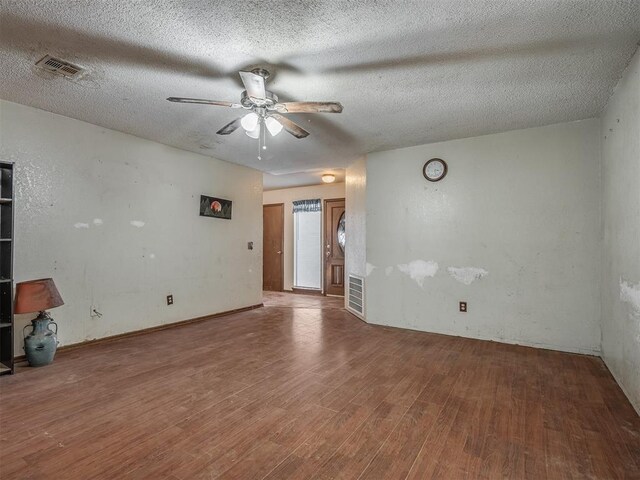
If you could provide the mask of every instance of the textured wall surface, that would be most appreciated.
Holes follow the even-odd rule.
[[[640,53],[637,53],[609,102],[602,120],[602,136],[603,218],[604,234],[603,257],[602,338],[603,356],[610,369],[640,414]]]
[[[1,153],[3,159],[15,162],[17,171],[15,276],[18,281],[50,276],[54,278],[66,304],[51,312],[60,326],[60,343],[69,344],[261,303],[262,175],[257,171],[31,108],[3,101],[0,105]],[[233,200],[233,220],[199,217],[199,198],[203,193]],[[21,328],[31,317],[19,316],[17,320],[16,354],[22,354]],[[103,314],[103,318],[92,318],[89,311],[92,304]],[[175,305],[167,307],[165,296],[174,294]],[[256,248],[251,252],[247,249],[247,241],[255,241]]]
[[[188,150],[271,172],[301,172],[313,168],[342,167],[364,153],[598,116],[640,39],[640,3],[636,0],[440,0],[384,1],[304,0],[237,1],[155,0],[134,2],[47,0],[2,0],[0,39],[0,98],[43,109]],[[268,148],[257,161],[257,142],[238,131],[224,138],[213,133],[241,114],[237,110],[201,105],[169,104],[165,98],[176,96],[238,101],[242,92],[237,70],[263,65],[274,73],[267,86],[284,100],[341,101],[345,111],[339,115],[290,115],[312,134],[302,141],[284,133],[267,140]],[[38,71],[33,65],[46,54],[59,56],[88,69],[84,77],[74,82]]]
[[[292,202],[296,200],[344,198],[345,194],[345,183],[334,183],[319,185],[266,191],[263,195],[263,204],[271,204],[284,203],[284,290],[291,290],[293,287],[294,275],[294,241],[293,206]]]
[[[600,133],[599,120],[587,120],[370,154],[367,161],[367,208],[366,229],[367,251],[367,321],[372,323],[579,352],[596,353],[600,351]],[[449,173],[442,181],[434,184],[425,180],[422,174],[423,164],[434,156],[448,161]],[[468,301],[468,313],[458,313],[458,301]]]
[[[346,171],[346,226],[347,238],[345,248],[345,275],[354,274],[364,277],[366,274],[366,212],[366,157],[362,157],[349,166]]]

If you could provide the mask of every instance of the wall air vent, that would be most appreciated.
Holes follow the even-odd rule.
[[[84,69],[63,60],[47,55],[37,62],[36,66],[48,71],[61,75],[67,78],[78,78],[84,71]]]
[[[349,274],[348,279],[348,294],[347,309],[364,320],[364,278],[353,274]]]

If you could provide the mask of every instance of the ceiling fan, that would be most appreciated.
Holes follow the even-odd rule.
[[[220,129],[216,133],[220,135],[229,135],[242,126],[248,136],[258,139],[264,138],[264,131],[268,130],[272,136],[279,134],[283,129],[297,138],[304,138],[310,135],[307,131],[283,115],[287,113],[342,113],[343,107],[339,102],[287,102],[279,103],[277,95],[265,89],[265,84],[270,75],[266,69],[256,68],[250,71],[240,71],[239,73],[245,88],[241,95],[240,103],[191,98],[171,97],[167,98],[168,101],[182,103],[203,104],[249,110],[249,113],[237,118]],[[266,149],[266,145],[261,148]]]

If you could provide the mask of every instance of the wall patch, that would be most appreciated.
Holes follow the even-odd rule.
[[[145,224],[145,222],[137,220],[133,220],[129,222],[131,225],[138,228],[142,228]]]
[[[464,284],[469,285],[475,281],[487,276],[490,273],[486,270],[481,268],[473,267],[449,267],[447,270],[452,277],[459,282]]]
[[[410,276],[410,278],[416,282],[420,287],[423,287],[425,277],[434,277],[439,268],[438,263],[433,261],[415,260],[407,264],[400,264],[397,266],[400,271]]]
[[[640,317],[640,283],[634,285],[621,279],[620,280],[620,299],[624,302],[629,303],[633,311],[633,315]]]

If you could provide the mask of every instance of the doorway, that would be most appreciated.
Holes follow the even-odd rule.
[[[345,233],[344,229],[345,223],[345,198],[340,199],[335,199],[325,200],[324,209],[324,248],[325,262],[324,291],[325,295],[333,295],[344,296],[344,253]]]
[[[309,211],[298,211],[293,214],[294,226],[294,267],[293,288],[294,292],[320,294],[322,290],[323,262],[322,247],[323,240],[321,231],[323,222],[321,207],[321,201],[317,200],[317,210]]]
[[[284,264],[283,260],[284,238],[284,203],[263,205],[263,290],[283,292],[284,284]]]

